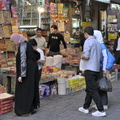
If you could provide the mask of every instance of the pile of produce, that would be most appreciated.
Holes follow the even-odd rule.
[[[53,77],[54,75],[55,78],[59,77],[68,78],[74,75],[75,75],[75,71],[74,71],[60,70],[60,69],[53,66],[43,66],[42,71],[43,72],[41,77],[42,79],[51,78],[51,75]]]
[[[81,51],[80,53],[80,48],[73,48],[67,47],[69,48],[60,50],[61,55],[65,56],[68,57],[66,56],[76,57],[80,56]]]
[[[59,71],[60,69],[56,67],[52,66],[43,66],[42,69],[43,72],[46,73],[50,73]]]
[[[71,71],[63,70],[59,70],[61,71],[51,73],[51,76],[52,74],[55,78],[59,77],[66,78],[73,77],[71,76],[75,75],[75,71]]]
[[[64,49],[60,51],[61,55],[65,56],[64,57],[63,59],[63,63],[70,63],[70,65],[74,64],[78,64],[80,60],[81,53],[79,48],[73,48],[75,49],[68,47],[70,48],[65,49],[67,50]]]

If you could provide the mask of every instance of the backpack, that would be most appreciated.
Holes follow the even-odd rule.
[[[101,43],[102,50],[106,49],[107,55],[108,57],[107,62],[106,69],[109,70],[113,67],[115,62],[115,58],[107,48],[104,43]]]

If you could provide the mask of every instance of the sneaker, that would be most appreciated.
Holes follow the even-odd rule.
[[[78,109],[80,112],[87,113],[85,114],[89,113],[89,110],[87,109],[83,109],[85,108],[81,107]]]
[[[103,105],[104,110],[107,110],[108,109],[108,105]]]
[[[97,112],[93,112],[92,115],[93,116],[98,117],[102,117],[106,116],[106,112],[95,111]]]

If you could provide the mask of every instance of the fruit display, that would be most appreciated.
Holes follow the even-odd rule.
[[[50,73],[59,71],[60,69],[56,67],[52,66],[43,66],[42,69],[44,73]]]
[[[66,57],[69,56],[74,57],[78,57],[81,51],[80,52],[80,48],[73,48],[67,47],[69,48],[60,50],[61,55],[66,56]]]
[[[61,71],[51,73],[51,76],[52,74],[55,78],[59,77],[66,78],[73,77],[71,76],[75,75],[75,71],[71,71],[63,70],[59,70]]]
[[[61,55],[65,56],[64,57],[63,59],[63,63],[69,63],[70,65],[77,64],[79,63],[80,59],[81,53],[79,48],[73,48],[75,49],[68,47],[67,50],[64,49],[60,51]]]
[[[43,66],[42,71],[42,73],[41,77],[42,81],[45,81],[43,82],[47,81],[51,81],[57,78],[57,77],[68,78],[73,76],[74,74],[75,76],[75,71],[74,71],[60,70],[60,69],[53,66]]]
[[[81,61],[80,60],[78,57],[64,57],[63,59],[63,63],[69,63],[70,65],[77,64]]]

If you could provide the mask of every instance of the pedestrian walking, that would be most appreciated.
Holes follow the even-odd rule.
[[[103,49],[102,52],[103,57],[101,62],[102,62],[100,65],[100,71],[98,79],[101,79],[104,75],[106,78],[107,70],[106,69],[108,57],[106,49]],[[107,109],[108,109],[108,96],[106,91],[103,91],[99,90],[100,97],[102,101],[102,103],[104,110]],[[101,45],[104,44],[103,37],[102,38],[102,33],[100,31],[96,30],[94,30],[94,35],[96,39]],[[94,105],[92,106],[96,109],[97,108],[96,105]],[[102,49],[102,46],[101,47]]]
[[[92,113],[92,115],[98,117],[102,116],[106,116],[106,111],[105,113],[103,107],[98,90],[98,84],[97,84],[99,72],[100,70],[101,51],[101,47],[99,42],[95,39],[93,35],[94,35],[94,31],[92,27],[86,27],[84,31],[84,35],[86,39],[84,45],[83,51],[83,55],[81,57],[85,62],[86,63],[85,68],[85,73],[86,89],[86,93],[85,102],[83,106],[78,109],[79,111],[87,114],[88,112],[89,114],[89,108],[91,104],[92,100],[93,99],[96,105],[98,110]]]

